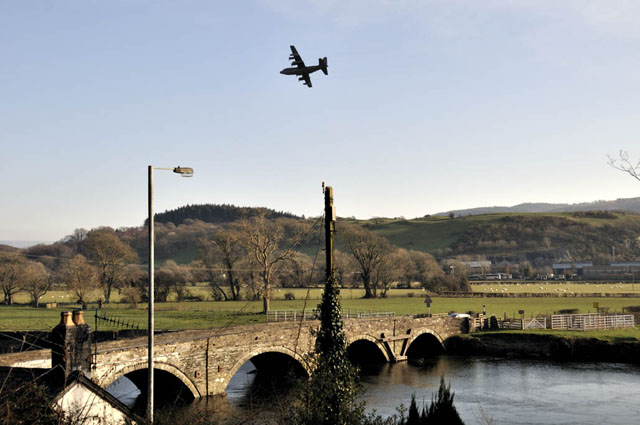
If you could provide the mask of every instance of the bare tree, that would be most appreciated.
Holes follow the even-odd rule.
[[[178,265],[174,260],[168,260],[156,273],[155,282],[158,284],[155,286],[156,294],[155,293],[156,299],[160,302],[166,302],[171,291],[173,289],[176,293],[178,301],[183,301],[185,296],[186,284],[189,278],[189,271],[184,267]]]
[[[205,239],[201,240],[201,244],[200,251],[202,255],[201,259],[208,266],[212,264],[219,264],[225,280],[231,292],[231,297],[234,301],[240,299],[240,283],[235,268],[236,264],[246,255],[241,239],[241,234],[234,228],[222,230],[215,233],[212,239]]]
[[[256,264],[261,285],[259,293],[263,300],[263,312],[268,312],[273,285],[277,274],[277,265],[290,259],[294,253],[294,245],[301,235],[300,229],[297,223],[285,219],[275,220],[267,220],[263,214],[249,219],[242,220],[241,229],[249,255]],[[289,247],[284,249],[280,245],[289,242]]]
[[[410,288],[415,275],[415,265],[413,262],[408,250],[402,248],[398,248],[390,254],[389,261],[393,270],[393,278],[399,283],[403,284],[406,288]]]
[[[334,270],[336,278],[340,286],[344,288],[349,287],[357,287],[357,280],[355,277],[356,273],[356,265],[352,255],[335,249],[334,256]]]
[[[75,228],[72,234],[68,235],[63,239],[64,241],[72,244],[76,244],[81,242],[85,240],[88,234],[88,230],[87,230],[83,228]]]
[[[29,261],[26,265],[21,281],[21,289],[29,294],[31,298],[31,303],[33,307],[38,307],[38,303],[40,298],[49,291],[53,282],[52,278],[42,263]]]
[[[20,254],[9,252],[0,252],[0,285],[3,291],[4,299],[4,304],[9,305],[13,304],[13,295],[21,290],[20,283],[25,271],[26,261]]]
[[[313,269],[313,260],[310,256],[300,252],[294,252],[289,261],[284,262],[281,264],[282,268],[281,275],[281,283],[283,287],[302,287],[307,286],[313,281],[314,277],[311,273],[313,271],[317,271],[317,263]]]
[[[202,266],[206,271],[206,278],[208,281],[211,288],[214,299],[219,299],[224,298],[225,302],[229,298],[222,285],[223,280],[222,271],[219,254],[216,248],[216,245],[206,238],[201,238],[197,243],[198,258]]]
[[[82,309],[86,311],[87,305],[87,298],[92,294],[94,290],[98,288],[98,277],[96,268],[87,262],[86,258],[79,254],[63,266],[62,274],[68,286],[78,298],[78,302],[82,305]]]
[[[363,283],[365,291],[364,298],[375,298],[377,295],[377,287],[378,279],[375,278],[378,272],[378,268],[382,266],[385,256],[391,251],[391,245],[385,238],[377,235],[357,225],[348,224],[345,222],[338,222],[339,227],[338,234],[347,245],[357,264],[359,276]]]
[[[127,264],[137,260],[137,255],[129,245],[121,241],[112,229],[108,228],[100,228],[89,232],[85,242],[85,247],[88,257],[97,265],[99,272],[99,281],[104,293],[106,304],[110,301],[112,289],[119,286],[124,279],[123,272]]]
[[[257,264],[253,256],[247,256],[240,261],[237,268],[240,279],[246,289],[246,295],[247,299],[256,300],[260,298],[260,290],[257,272]]]
[[[420,251],[410,250],[409,255],[413,263],[414,275],[413,280],[421,282],[422,287],[434,289],[435,283],[443,281],[445,274],[441,267],[438,264],[435,258],[431,255]]]
[[[634,164],[629,158],[628,152],[620,149],[618,156],[618,158],[614,158],[608,155],[608,163],[611,167],[616,169],[627,173],[635,179],[640,181],[640,159]]]
[[[125,267],[122,273],[123,277],[122,282],[121,299],[129,304],[131,308],[137,308],[138,303],[142,301],[148,301],[148,283],[149,285],[148,271],[137,265],[131,264]]]

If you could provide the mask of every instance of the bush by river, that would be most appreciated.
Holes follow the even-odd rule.
[[[618,340],[612,341],[589,337],[562,336],[545,334],[495,332],[456,336],[447,339],[445,343],[448,354],[466,356],[493,356],[539,358],[546,358],[554,360],[607,362],[628,363],[640,363],[640,340]]]

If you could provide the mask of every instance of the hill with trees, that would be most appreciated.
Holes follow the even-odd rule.
[[[561,203],[524,203],[509,207],[503,206],[482,207],[448,211],[435,214],[437,216],[447,216],[451,214],[458,216],[504,213],[546,213],[586,211],[619,211],[640,213],[640,197],[636,198],[621,198],[614,200],[601,200],[589,202],[571,204]]]
[[[640,214],[603,211],[577,211],[568,213],[512,213],[473,215],[460,217],[429,216],[413,220],[382,218],[363,220],[340,218],[336,225],[335,277],[343,287],[363,287],[366,297],[385,297],[392,285],[407,287],[419,285],[428,290],[468,291],[465,261],[480,259],[500,263],[504,260],[524,266],[531,272],[544,274],[553,261],[591,261],[597,264],[607,264],[614,248],[617,261],[636,261],[640,256]],[[321,250],[324,239],[322,217],[309,219],[264,208],[250,208],[225,205],[184,206],[159,215],[164,221],[158,221],[155,231],[156,273],[156,298],[165,301],[170,292],[184,300],[187,283],[208,282],[214,299],[261,299],[267,311],[273,289],[312,286],[322,283],[324,274]],[[0,251],[0,288],[3,292],[3,302],[10,305],[16,292],[28,292],[33,306],[52,286],[69,288],[83,306],[89,301],[87,297],[98,290],[103,301],[109,302],[114,289],[132,305],[145,300],[147,283],[148,228],[142,227],[77,229],[72,234],[53,244],[41,244],[29,248]],[[456,274],[449,272],[453,264]]]
[[[632,213],[593,211],[592,212],[515,214],[511,213],[475,215],[452,218],[435,216],[412,220],[373,219],[361,222],[363,226],[385,237],[396,246],[432,253],[439,258],[458,256],[482,256],[490,258],[517,258],[549,262],[562,260],[575,261],[593,261],[601,264],[610,260],[613,247],[616,252],[616,259],[623,261],[637,260],[640,256],[640,215]]]
[[[154,220],[160,223],[172,223],[176,225],[182,224],[186,219],[197,220],[209,223],[229,223],[244,218],[249,218],[262,215],[269,219],[284,218],[300,218],[291,213],[272,210],[267,208],[257,207],[243,207],[227,204],[198,204],[196,205],[188,205],[156,214]],[[143,225],[147,226],[147,219]]]

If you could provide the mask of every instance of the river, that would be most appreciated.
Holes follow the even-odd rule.
[[[554,363],[545,361],[493,358],[463,358],[443,355],[429,361],[422,368],[407,363],[387,364],[363,372],[362,379],[366,391],[362,397],[368,410],[374,409],[382,416],[393,415],[401,402],[407,407],[414,392],[419,406],[430,401],[433,393],[438,389],[440,378],[443,374],[455,393],[454,403],[466,425],[479,424],[539,425],[544,424],[596,425],[626,425],[640,422],[640,366],[614,363]],[[248,391],[255,376],[252,364],[246,363],[229,383],[227,401],[232,410],[242,411],[248,403]],[[122,399],[127,392],[130,400],[135,400],[135,393],[125,384],[114,393]]]

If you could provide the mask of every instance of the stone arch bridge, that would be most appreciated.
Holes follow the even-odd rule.
[[[173,332],[156,336],[154,357],[156,384],[160,390],[182,387],[188,398],[197,398],[209,395],[223,395],[230,380],[240,367],[250,359],[259,372],[284,373],[283,369],[296,368],[300,374],[308,373],[307,355],[313,351],[314,343],[313,331],[319,327],[319,321],[281,322],[238,326],[217,330]],[[374,360],[380,362],[398,362],[413,356],[420,357],[443,351],[447,337],[462,333],[465,320],[447,317],[415,318],[407,315],[385,318],[365,319],[344,319],[344,326],[350,356],[356,360]],[[147,364],[146,337],[133,339],[98,343],[91,375],[92,379],[103,387],[107,387],[121,377],[126,376],[142,389],[146,386]]]

